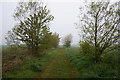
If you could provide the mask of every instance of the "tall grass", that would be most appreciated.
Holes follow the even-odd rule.
[[[117,78],[119,76],[118,73],[118,52],[117,50],[111,51],[108,52],[108,50],[104,56],[102,56],[102,61],[99,63],[95,63],[95,59],[94,55],[90,55],[93,53],[86,55],[84,55],[80,49],[76,48],[69,48],[71,49],[66,49],[66,53],[69,60],[71,64],[71,66],[72,66],[78,70],[78,72],[77,77],[80,78]]]
[[[54,50],[53,50],[47,54],[46,54],[42,56],[36,57],[32,57],[28,60],[24,60],[22,64],[18,66],[16,66],[15,65],[14,70],[5,72],[3,72],[3,78],[36,78],[37,74],[43,70],[44,68],[52,58],[56,52],[58,50],[56,49]],[[18,68],[15,68],[16,67]]]

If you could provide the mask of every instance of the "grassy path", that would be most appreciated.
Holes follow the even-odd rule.
[[[50,61],[49,62],[40,74],[37,75],[37,78],[74,78],[75,77],[75,73],[73,69],[71,67],[68,60],[67,59],[64,49],[59,49],[56,53],[52,60]]]

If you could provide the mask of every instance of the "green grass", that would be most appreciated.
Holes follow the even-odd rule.
[[[62,48],[56,49],[47,53],[44,55],[40,57],[33,57],[29,60],[24,60],[22,64],[18,66],[15,67],[17,67],[16,69],[12,71],[6,72],[3,73],[3,78],[34,78],[43,71],[43,77],[49,78],[47,77],[58,78],[68,78],[70,77],[68,67],[66,64],[66,60],[64,54],[65,52],[67,55],[67,59],[69,60],[70,64],[75,71],[76,73],[75,78],[117,78],[119,76],[118,73],[118,50],[114,50],[110,51],[108,48],[104,53],[104,55],[102,55],[102,61],[98,63],[95,63],[95,58],[92,53],[86,55],[81,52],[80,48],[74,47],[70,48],[66,48],[64,49]],[[46,72],[47,70],[48,72],[49,75],[46,75]],[[46,70],[44,71],[42,70],[46,68]],[[50,64],[48,63],[50,60]]]
[[[69,60],[71,64],[71,66],[73,66],[76,70],[77,71],[78,71],[76,75],[78,79],[79,78],[117,78],[118,76],[118,51],[116,50],[109,51],[105,52],[105,55],[103,57],[101,62],[99,63],[95,63],[95,57],[92,55],[91,54],[85,55],[80,51],[79,50],[78,48],[68,48],[67,50],[66,48],[66,53]]]
[[[65,57],[66,58],[64,55],[65,55],[64,50],[65,49],[59,49],[57,53],[55,55],[51,62],[50,61],[49,65],[46,66],[46,70],[42,73],[41,78],[70,78],[71,77],[69,73],[68,65],[66,63]]]
[[[19,68],[13,71],[9,72],[4,72],[3,74],[3,78],[35,78],[38,73],[42,71],[34,71],[35,70],[31,69],[31,66],[33,63],[36,64],[36,67],[39,63],[41,66],[40,65],[41,70],[43,70],[43,69],[46,65],[52,58],[56,52],[57,50],[58,49],[54,50],[49,53],[47,53],[47,54],[40,57],[34,57],[27,61],[24,61],[23,65],[22,63],[20,67],[19,65]]]
[[[52,66],[58,70],[53,71],[55,79],[56,78],[70,78],[68,68],[66,64],[65,57],[63,54],[65,53],[62,54],[62,52],[56,56],[56,65],[54,65]]]

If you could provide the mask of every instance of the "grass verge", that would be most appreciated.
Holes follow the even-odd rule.
[[[44,55],[40,57],[34,57],[29,60],[25,61],[19,66],[16,67],[20,67],[15,70],[10,72],[4,72],[3,74],[3,78],[35,78],[36,75],[43,70],[43,69],[48,63],[52,58],[56,52],[58,50],[56,49],[52,51],[51,52]]]
[[[118,72],[118,52],[117,50],[111,51],[107,51],[103,57],[102,56],[102,61],[99,63],[95,63],[95,57],[92,55],[91,54],[85,55],[81,52],[80,53],[79,48],[66,48],[66,51],[67,57],[69,60],[72,67],[75,68],[76,72],[77,71],[76,77],[79,78],[115,78],[119,77]]]

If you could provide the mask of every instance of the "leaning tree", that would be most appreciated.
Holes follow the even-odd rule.
[[[15,10],[14,17],[17,22],[17,23],[13,29],[12,30],[13,33],[17,36],[16,39],[17,40],[21,41],[21,42],[26,44],[28,48],[28,49],[32,54],[36,54],[38,53],[38,49],[41,44],[42,44],[41,42],[46,35],[51,34],[51,32],[49,30],[49,22],[53,20],[54,17],[50,14],[50,10],[47,9],[47,5],[46,7],[42,2],[29,1],[27,2],[19,2],[19,3]]]
[[[79,17],[80,21],[77,23],[76,24],[78,28],[79,28],[81,33],[80,32],[81,39],[82,41],[86,41],[90,44],[94,45],[95,49],[95,52],[96,62],[100,61],[100,57],[102,53],[103,55],[104,50],[109,47],[115,45],[113,44],[117,44],[118,34],[118,27],[117,27],[119,22],[118,9],[118,4],[117,2],[112,4],[109,3],[111,2],[99,2],[95,1],[97,2],[92,2],[86,5],[85,4],[85,8],[84,10],[81,6],[80,10],[81,14]]]

